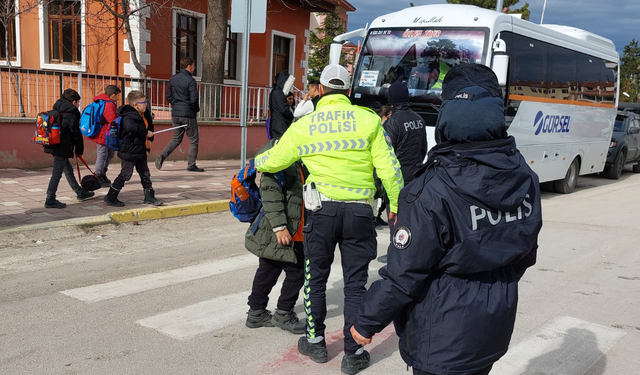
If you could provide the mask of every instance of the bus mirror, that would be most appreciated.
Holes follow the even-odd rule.
[[[330,46],[329,60],[329,64],[340,64],[340,59],[342,52],[342,43],[333,42]]]
[[[506,45],[504,41],[500,39],[496,39],[493,44],[493,52],[494,52],[492,68],[498,79],[499,84],[502,86],[506,86],[507,82],[508,69],[509,65],[509,57],[506,53]]]

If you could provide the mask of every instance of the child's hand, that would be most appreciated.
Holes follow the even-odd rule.
[[[150,131],[148,131],[147,136],[147,138],[149,138],[153,137],[154,133]]]
[[[284,246],[286,245],[290,245],[292,241],[292,238],[287,228],[284,228],[283,230],[276,232],[277,239],[279,244]]]

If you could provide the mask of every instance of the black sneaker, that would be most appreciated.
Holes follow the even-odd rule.
[[[80,190],[77,194],[77,201],[80,202],[81,202],[88,199],[93,197],[95,194],[94,192],[85,190],[83,189],[84,190]]]
[[[259,310],[249,310],[246,322],[246,326],[250,328],[269,327],[273,327],[272,320],[272,315],[270,311],[265,309]]]
[[[279,327],[284,330],[288,331],[294,334],[302,334],[306,332],[306,325],[305,321],[300,321],[296,313],[292,310],[283,314],[277,311],[273,315],[272,322],[274,326]]]
[[[384,255],[377,258],[377,260],[378,262],[386,264],[387,262],[387,254]]]
[[[388,226],[388,223],[383,220],[379,215],[375,220],[376,228],[381,227]]]
[[[310,343],[306,336],[299,338],[298,345],[298,349],[300,353],[311,358],[314,362],[319,363],[326,363],[328,360],[328,354],[325,339],[318,343]]]
[[[354,375],[361,370],[367,368],[370,362],[370,355],[365,349],[361,354],[347,355],[344,356],[341,363],[341,371],[346,374]]]
[[[195,172],[204,172],[204,169],[200,168],[195,165],[192,165],[187,168],[188,171]]]
[[[159,155],[155,160],[155,167],[159,170],[161,170],[163,163],[165,159],[162,155]]]
[[[50,199],[46,199],[45,202],[45,208],[52,208],[61,209],[66,207],[66,204],[61,202],[54,198]]]
[[[111,185],[111,181],[105,176],[107,175],[100,175],[98,178],[102,188],[109,188]]]

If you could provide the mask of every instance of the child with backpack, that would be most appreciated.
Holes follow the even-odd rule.
[[[60,128],[60,142],[57,144],[52,144],[44,146],[44,152],[53,155],[53,168],[52,175],[47,190],[45,204],[45,208],[56,208],[61,209],[66,207],[66,204],[61,202],[56,199],[56,195],[60,179],[61,179],[63,172],[71,188],[76,194],[78,201],[83,201],[94,196],[94,192],[87,191],[82,188],[77,181],[72,167],[69,161],[74,155],[81,156],[84,150],[83,137],[79,127],[80,117],[79,105],[80,95],[74,89],[66,89],[61,98],[53,105],[53,112],[57,114],[57,121]]]
[[[306,329],[306,321],[299,321],[298,316],[293,310],[304,282],[304,255],[302,226],[304,225],[303,188],[305,174],[303,164],[299,161],[284,170],[275,174],[263,173],[260,182],[260,193],[262,200],[262,210],[252,223],[245,236],[245,247],[259,257],[259,265],[254,278],[251,293],[248,299],[249,310],[246,322],[247,327],[252,328],[276,326],[295,334],[304,334]],[[277,304],[277,310],[272,314],[267,308],[270,293],[282,271],[286,274]],[[271,140],[260,152],[264,152],[273,146],[277,140]]]
[[[115,155],[115,151],[110,149],[106,144],[105,137],[109,130],[111,122],[115,120],[118,116],[116,112],[117,110],[117,102],[118,96],[121,92],[120,88],[114,85],[109,85],[105,88],[105,92],[93,98],[94,103],[99,101],[103,101],[103,111],[101,115],[100,129],[96,135],[88,137],[89,139],[97,144],[97,157],[94,171],[100,182],[102,187],[110,187],[111,181],[107,178],[106,173],[108,169],[109,163]]]
[[[144,93],[135,89],[127,95],[127,104],[120,107],[116,113],[121,116],[120,125],[120,136],[122,141],[118,150],[118,156],[121,160],[121,171],[111,186],[108,194],[104,197],[104,201],[111,206],[122,208],[125,204],[117,198],[125,183],[131,179],[134,167],[139,174],[144,191],[144,203],[159,206],[164,203],[156,198],[150,177],[150,173],[147,162],[147,153],[153,140],[153,122],[147,107],[147,101]]]

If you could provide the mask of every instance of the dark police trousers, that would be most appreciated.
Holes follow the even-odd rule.
[[[290,311],[294,308],[299,295],[300,290],[304,282],[304,255],[303,242],[294,242],[294,248],[296,252],[297,263],[282,262],[260,257],[259,260],[259,266],[256,272],[254,279],[251,293],[248,299],[248,304],[251,310],[259,310],[267,308],[270,293],[273,287],[275,286],[282,271],[286,272],[277,305],[277,309],[285,311]]]
[[[307,313],[307,336],[310,340],[320,336],[325,337],[326,297],[326,285],[334,258],[335,247],[338,243],[340,250],[344,284],[344,352],[351,356],[361,347],[352,338],[350,328],[356,321],[356,315],[362,297],[366,290],[369,263],[377,256],[377,245],[373,211],[369,204],[323,201],[321,209],[315,212],[307,211],[307,220],[303,229],[305,252],[305,283],[303,290],[305,312]],[[332,294],[331,298],[338,297]]]

